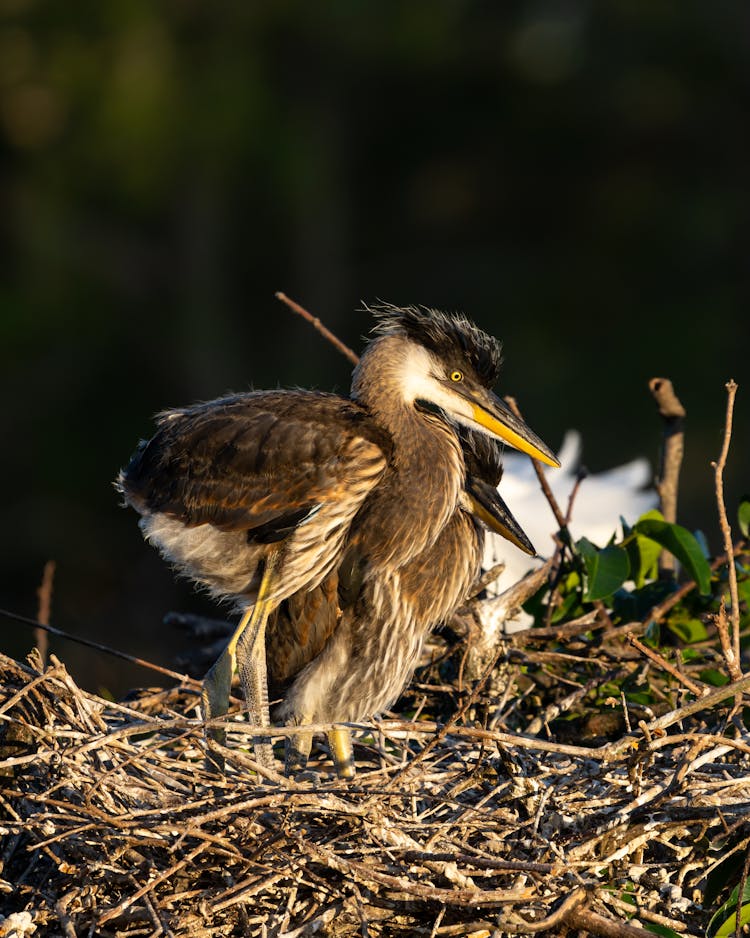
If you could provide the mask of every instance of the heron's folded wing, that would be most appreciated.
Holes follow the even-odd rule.
[[[247,530],[249,536],[265,542],[281,539],[326,501],[364,495],[377,481],[389,459],[390,441],[359,405],[334,395],[301,391],[251,392],[162,414],[155,437],[141,445],[120,477],[120,486],[129,501],[149,511],[166,513],[191,526],[208,523],[223,530]]]

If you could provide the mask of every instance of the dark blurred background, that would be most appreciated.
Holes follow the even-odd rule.
[[[729,512],[750,484],[748,369],[748,167],[750,127],[750,6],[743,2],[690,0],[526,2],[225,2],[117,0],[0,0],[0,382],[2,405],[0,605],[33,616],[44,561],[58,561],[52,623],[166,664],[187,640],[160,624],[168,609],[214,612],[142,542],[134,512],[121,510],[110,482],[160,409],[251,387],[300,385],[347,391],[350,369],[343,359],[272,297],[280,289],[303,302],[357,350],[370,325],[360,301],[384,300],[462,310],[504,340],[506,361],[500,392],[515,394],[530,424],[555,448],[570,426],[583,431],[585,464],[597,471],[645,454],[655,461],[661,429],[646,384],[651,375],[671,376],[689,415],[680,520],[720,548],[710,464],[720,450],[727,378],[740,381],[733,446],[726,475]],[[55,639],[52,648],[87,687],[116,693],[158,677]],[[29,629],[0,619],[0,649],[20,658],[33,642]]]

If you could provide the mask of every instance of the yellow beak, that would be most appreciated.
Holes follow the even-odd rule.
[[[494,435],[520,451],[554,468],[559,468],[560,464],[553,452],[543,442],[523,421],[516,417],[504,403],[493,394],[488,394],[488,408],[474,401],[472,403],[474,420]]]

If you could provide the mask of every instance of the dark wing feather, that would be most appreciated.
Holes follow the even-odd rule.
[[[251,392],[160,415],[157,432],[150,441],[142,443],[121,475],[119,483],[127,499],[140,510],[170,514],[190,526],[209,523],[223,530],[247,530],[251,538],[256,530],[260,541],[280,540],[321,503],[341,488],[342,457],[354,440],[369,439],[373,444],[373,453],[390,458],[391,439],[372,422],[362,406],[334,395],[302,391]]]

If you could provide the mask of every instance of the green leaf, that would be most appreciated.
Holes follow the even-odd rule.
[[[574,617],[573,612],[579,603],[579,597],[577,593],[571,592],[565,596],[562,602],[555,609],[550,620],[552,624]]]
[[[709,636],[704,625],[699,619],[691,618],[691,619],[680,621],[668,621],[667,625],[670,631],[677,635],[684,643],[688,644],[703,641]]]
[[[709,922],[706,933],[707,938],[728,938],[735,934],[737,923],[737,907],[739,891],[739,883],[733,890],[726,902],[722,904]],[[746,880],[744,887],[740,912],[740,927],[750,923],[750,880]]]
[[[634,532],[632,536],[627,539],[623,545],[627,551],[630,563],[631,575],[637,589],[641,588],[647,580],[656,578],[657,572],[657,566],[658,558],[662,548],[655,540]]]
[[[611,596],[623,583],[630,575],[630,565],[627,552],[623,548],[610,546],[600,550],[585,538],[581,538],[576,545],[584,562],[587,578],[587,587],[583,597],[585,601],[593,601]]]
[[[727,919],[726,919],[716,933],[716,938],[732,938],[736,933],[736,911]],[[744,904],[740,910],[740,926],[750,924],[750,904]]]
[[[697,583],[701,594],[708,595],[710,590],[711,569],[698,542],[691,532],[679,525],[644,517],[633,526],[635,532],[655,541],[675,556]]]
[[[624,589],[618,590],[613,599],[613,608],[618,618],[624,621],[637,619],[644,620],[649,614],[655,605],[659,604],[674,591],[674,584],[667,581],[654,580],[645,584],[639,589],[630,591]]]
[[[699,675],[700,680],[713,686],[720,687],[725,685],[729,682],[729,678],[722,672],[717,669],[709,668],[701,671]]]
[[[645,930],[654,934],[661,936],[664,938],[683,938],[683,936],[666,926],[653,923],[648,923],[644,925]]]
[[[664,522],[664,517],[662,513],[657,509],[651,509],[643,514],[636,523],[635,528],[640,522],[645,521],[656,520]]]
[[[632,703],[647,706],[654,703],[653,695],[647,691],[627,691],[625,695],[626,700]]]
[[[750,537],[750,495],[745,495],[741,498],[738,510],[738,522],[741,533],[746,538]]]

